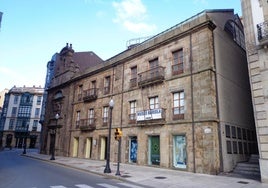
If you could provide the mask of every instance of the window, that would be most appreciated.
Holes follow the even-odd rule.
[[[41,105],[42,96],[37,96],[37,105]]]
[[[18,117],[30,117],[31,113],[31,106],[20,106],[19,109],[18,113]]]
[[[133,67],[131,69],[131,76],[130,83],[130,87],[136,87],[137,85],[137,66]]]
[[[96,89],[97,88],[96,85],[96,80],[92,81],[91,82],[91,87],[92,89]]]
[[[29,93],[24,93],[21,98],[21,103],[23,104],[27,104],[28,105],[32,104],[32,102],[33,96]]]
[[[233,141],[232,144],[233,142],[233,153],[236,154],[238,153],[237,149],[238,151],[237,145],[237,141]]]
[[[84,85],[79,85],[78,90],[78,101],[81,101],[82,100],[83,86]]]
[[[232,38],[239,46],[245,50],[245,43],[243,30],[240,27],[236,22],[232,20],[228,20],[225,24],[224,29]]]
[[[226,143],[227,148],[227,152],[228,154],[232,154],[232,152],[231,141],[228,140]]]
[[[103,107],[103,125],[106,126],[107,126],[108,122],[108,111],[109,107],[108,106],[104,106],[106,107]]]
[[[230,138],[230,133],[231,135],[230,130],[230,125],[225,125],[225,133],[227,138]]]
[[[76,128],[78,128],[80,123],[80,111],[77,111],[76,114]]]
[[[60,100],[59,99],[63,98],[63,96],[62,91],[57,91],[54,96],[55,101],[56,100]]]
[[[41,108],[36,108],[35,111],[35,117],[39,117],[40,109]]]
[[[243,146],[241,140],[240,142],[239,140],[238,145],[239,154],[243,154]]]
[[[9,124],[9,130],[13,130],[15,122],[15,119],[10,119]]]
[[[32,131],[37,131],[38,124],[38,120],[34,120],[33,124]]]
[[[131,101],[130,104],[130,112],[129,119],[132,120],[136,120],[136,101]]]
[[[184,91],[179,91],[181,92],[177,92],[173,93],[173,118],[174,120],[179,119],[184,119],[184,107],[185,109],[184,101]]]
[[[183,73],[184,69],[183,58],[183,50],[181,49],[172,53],[173,57],[173,61],[172,72],[173,75],[177,75]]]
[[[158,96],[154,97],[149,98],[149,103],[150,109],[155,109],[159,108]]]
[[[240,129],[238,126],[237,131],[237,135],[238,139],[242,139],[241,127]]]
[[[242,131],[243,135],[243,140],[247,140],[246,128],[245,130],[243,127]]]
[[[19,96],[15,95],[14,98],[14,104],[18,104]]]
[[[236,127],[234,126],[231,127],[232,133],[232,138],[236,138],[237,137],[236,134]]]
[[[12,114],[10,115],[14,117],[15,116],[16,116],[17,111],[17,107],[13,107],[12,110]]]
[[[158,58],[155,59],[150,61],[149,62],[149,68],[151,69],[155,68],[159,66]]]
[[[158,59],[153,59],[155,60],[149,61],[149,66],[150,70],[149,74],[150,73],[148,76],[150,77],[148,78],[155,78],[160,75],[159,69],[158,68],[159,64]]]
[[[105,77],[104,82],[104,93],[105,95],[110,93],[110,84],[111,80],[110,76],[106,76],[108,77]]]
[[[90,125],[94,124],[94,109],[89,109],[88,114],[89,123]]]

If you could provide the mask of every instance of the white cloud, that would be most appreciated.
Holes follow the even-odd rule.
[[[116,17],[114,20],[115,23],[121,24],[128,30],[135,33],[150,32],[154,31],[157,27],[155,25],[146,23],[145,20],[147,16],[147,12],[146,8],[141,1],[142,0],[123,0],[120,2],[113,2],[113,7],[115,8],[116,12]]]

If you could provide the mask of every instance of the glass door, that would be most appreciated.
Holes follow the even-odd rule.
[[[175,168],[181,168],[185,169],[187,166],[187,161],[186,144],[186,139],[184,135],[180,135],[178,136],[174,136],[173,139],[173,164]]]
[[[138,148],[137,137],[130,137],[129,148],[129,162],[136,163],[137,161],[137,150]]]

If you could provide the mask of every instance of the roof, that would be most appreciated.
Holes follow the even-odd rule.
[[[93,52],[91,51],[87,51],[89,52],[76,52],[74,53],[73,58],[74,62],[78,64],[80,69],[80,71],[86,70],[85,69],[96,65],[103,62],[103,60]]]

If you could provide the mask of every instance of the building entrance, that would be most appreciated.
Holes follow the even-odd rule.
[[[148,164],[151,165],[160,165],[160,140],[159,136],[150,136],[148,141],[149,141],[148,145],[149,151],[149,155]]]

